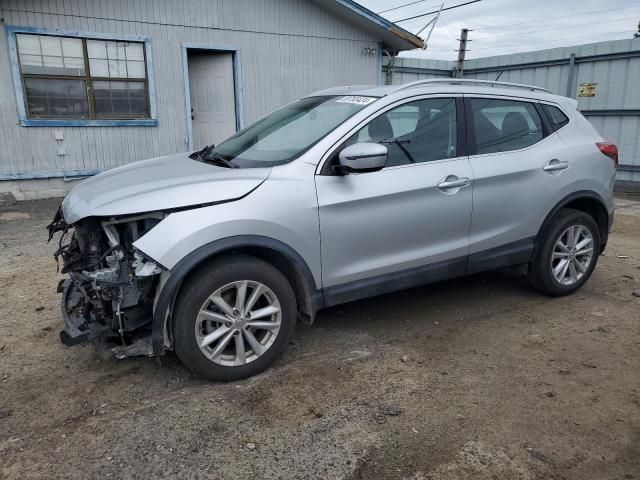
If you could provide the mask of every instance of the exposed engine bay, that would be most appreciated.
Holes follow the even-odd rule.
[[[49,241],[59,232],[58,248],[54,254],[62,273],[69,275],[58,286],[58,292],[62,294],[61,309],[66,328],[60,335],[63,344],[74,345],[92,341],[101,352],[110,352],[119,358],[138,355],[152,355],[151,338],[151,326],[155,293],[160,279],[161,267],[133,247],[133,243],[161,221],[167,214],[158,212],[135,216],[102,218],[98,217],[87,217],[72,225],[66,224],[60,208],[49,226]]]

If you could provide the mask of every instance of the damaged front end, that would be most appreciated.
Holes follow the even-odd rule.
[[[92,341],[100,351],[107,351],[119,358],[140,355],[153,356],[151,341],[151,326],[155,293],[159,283],[162,267],[134,248],[133,243],[160,222],[167,214],[158,212],[135,216],[102,218],[98,217],[87,217],[71,225],[66,223],[60,208],[48,228],[50,240],[60,231],[58,247],[54,255],[58,263],[62,262],[61,272],[69,276],[58,284],[58,291],[61,295],[61,309],[66,328],[60,334],[61,341],[68,346]]]

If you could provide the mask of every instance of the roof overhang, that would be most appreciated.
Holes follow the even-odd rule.
[[[418,48],[423,48],[424,44],[423,40],[417,36],[375,13],[352,0],[312,0],[335,14],[346,19],[351,23],[379,37],[384,47],[400,51]]]

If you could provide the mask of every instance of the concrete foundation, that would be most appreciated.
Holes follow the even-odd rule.
[[[6,181],[0,181],[0,195],[5,194],[11,194],[15,200],[19,201],[28,200],[36,200],[63,197],[82,179],[46,178],[43,179],[16,180]]]

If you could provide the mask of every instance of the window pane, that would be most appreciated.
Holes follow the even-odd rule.
[[[415,130],[420,117],[420,111],[418,106],[414,104],[397,108],[389,112],[388,116],[392,126],[395,136],[400,136],[414,131]]]
[[[557,130],[567,124],[569,120],[563,112],[559,108],[549,105],[542,104],[542,106],[548,117],[554,129]]]
[[[50,36],[17,34],[22,73],[29,74],[62,75],[84,76],[84,64],[82,50],[82,40],[77,38],[67,38]]]
[[[62,56],[55,57],[57,56],[43,56],[43,63],[45,68],[52,74],[63,72],[64,67],[63,60]]]
[[[91,75],[95,77],[122,78],[146,78],[144,59],[143,44],[138,42],[126,42],[87,40],[87,46]]]
[[[62,57],[62,52],[61,41],[60,37],[40,36],[40,41],[43,55],[54,56]]]
[[[144,61],[143,44],[141,43],[128,43],[126,46],[126,56],[127,60],[133,60]]]
[[[129,78],[145,78],[145,65],[143,61],[127,61],[127,70]]]
[[[525,102],[476,98],[470,100],[475,130],[477,153],[482,154],[514,150],[525,148],[543,139],[542,125],[540,117],[532,104]]]
[[[89,59],[89,67],[91,74],[91,76],[96,77],[108,77],[109,75],[108,61],[99,59]]]
[[[81,39],[69,38],[61,38],[62,52],[65,57],[74,57],[82,59],[83,57],[83,50],[82,43]]]
[[[21,54],[30,55],[41,55],[41,51],[40,46],[39,37],[35,35],[16,34],[18,46],[18,48]]]
[[[89,114],[85,80],[68,80],[54,79],[24,78],[29,117],[34,118],[44,117],[55,118],[88,118]]]
[[[66,70],[69,70],[74,69],[80,71],[80,70],[84,71],[84,62],[83,58],[68,57],[64,57],[64,66]]]
[[[421,100],[400,106],[376,118],[346,141],[346,145],[358,142],[373,142],[385,144],[388,148],[387,167],[413,163],[418,163],[456,157],[456,139],[457,133],[455,99],[454,98]]]
[[[144,82],[112,81],[93,81],[93,90],[96,116],[118,118],[139,118],[148,116],[147,94]]]
[[[108,61],[109,73],[109,77],[114,78],[127,78],[126,61],[114,60],[109,59]]]
[[[25,73],[32,73],[35,71],[41,71],[43,66],[43,59],[41,55],[21,55],[20,59],[22,67],[22,71]]]
[[[106,45],[104,41],[92,40],[87,40],[87,50],[89,59],[107,59],[106,52]]]
[[[110,59],[126,60],[124,42],[106,42],[107,58]]]

